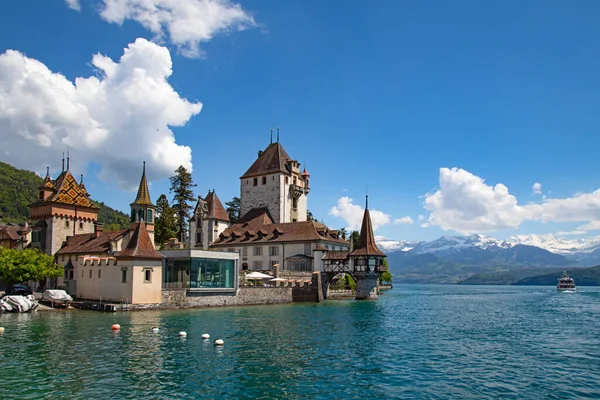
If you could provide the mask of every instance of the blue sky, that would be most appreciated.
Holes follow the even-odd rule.
[[[0,160],[42,173],[49,162],[55,173],[60,167],[60,152],[71,150],[74,173],[82,173],[93,197],[126,212],[134,194],[126,190],[138,182],[142,159],[148,162],[153,199],[168,191],[168,176],[174,165],[191,162],[198,195],[214,188],[223,202],[239,194],[239,178],[269,142],[269,129],[281,126],[281,141],[288,153],[307,167],[312,177],[309,209],[331,227],[354,226],[361,215],[367,183],[371,208],[383,214],[374,216],[378,234],[397,239],[428,240],[446,234],[478,232],[504,237],[516,234],[560,233],[571,238],[596,235],[600,226],[600,197],[597,164],[600,92],[599,3],[594,1],[418,2],[380,1],[237,1],[181,0],[179,4],[220,4],[219,15],[184,15],[181,6],[165,6],[169,19],[157,28],[144,23],[144,17],[160,18],[151,10],[140,8],[140,0],[24,1],[3,3],[0,20],[0,92],[0,136],[7,149],[0,148]],[[64,85],[92,77],[104,82],[111,99],[98,98],[98,91],[82,86],[72,95]],[[131,57],[107,84],[106,61],[91,65],[95,53],[117,64],[129,45]],[[20,65],[24,57],[43,63],[49,70],[39,83],[31,73],[35,68]],[[155,97],[140,89],[140,78],[156,76],[161,85]],[[119,97],[123,90],[142,92],[122,104]],[[155,146],[168,135],[171,129],[175,141],[167,146]],[[165,73],[164,57],[172,61],[172,74]],[[129,7],[129,14],[117,8],[107,11],[109,4]],[[59,85],[52,78],[57,72],[65,76]],[[42,130],[48,139],[37,139],[36,130]],[[192,26],[192,32],[181,32],[181,26]],[[542,190],[531,190],[536,181]],[[20,79],[26,70],[29,81]]]

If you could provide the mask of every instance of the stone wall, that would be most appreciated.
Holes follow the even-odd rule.
[[[292,296],[294,302],[322,302],[324,299],[323,295],[322,286],[321,276],[320,272],[314,272],[311,277],[311,281],[302,283],[298,282],[295,286],[292,287]]]
[[[240,186],[241,186],[240,195],[240,215],[243,215],[253,208],[263,207],[267,207],[276,223],[284,221],[280,213],[281,195],[281,184],[282,174],[271,174],[266,176],[266,185],[262,183],[263,176],[252,177],[241,179]],[[254,187],[254,179],[257,178],[257,185]]]
[[[191,293],[187,296],[187,291],[184,289],[162,290],[162,304],[158,305],[152,308],[185,308],[204,307],[227,306],[257,305],[272,304],[292,303],[292,287],[250,287],[238,289],[237,293],[225,293],[221,294],[207,293]]]

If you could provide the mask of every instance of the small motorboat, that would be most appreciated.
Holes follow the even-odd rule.
[[[24,313],[31,312],[37,310],[38,304],[35,299],[32,295],[25,296],[17,295],[9,295],[3,297],[0,301],[0,310],[4,312],[11,312]]]
[[[58,305],[67,306],[73,301],[73,298],[63,290],[46,290],[42,295],[42,300],[45,302],[50,303],[54,305]]]
[[[575,284],[573,278],[569,277],[565,270],[561,278],[560,278],[557,286],[557,290],[561,292],[576,292],[576,289]]]

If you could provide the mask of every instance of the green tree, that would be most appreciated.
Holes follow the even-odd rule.
[[[54,262],[54,257],[43,253],[36,249],[27,249],[21,250],[4,248],[0,248],[0,279],[10,288],[15,284],[30,281],[40,281],[49,278],[56,278],[64,274],[64,268]]]
[[[317,219],[315,218],[310,210],[307,210],[307,221],[317,221]]]
[[[350,235],[350,239],[352,243],[353,247],[353,249],[357,249],[359,247],[360,239],[360,233],[357,231],[352,231]]]
[[[349,274],[345,274],[346,280],[346,284],[350,289],[350,290],[354,291],[356,287],[356,283],[352,276]]]
[[[342,239],[346,240],[348,233],[346,229],[347,228],[342,228],[340,229],[339,230],[339,235],[340,235]]]
[[[186,235],[188,223],[193,207],[190,203],[196,200],[192,188],[197,185],[193,183],[191,174],[185,167],[181,166],[176,171],[174,176],[170,177],[171,186],[170,191],[174,193],[172,209],[174,210],[177,216],[176,222],[177,226],[177,235],[179,240],[183,243],[185,243],[187,237]]]
[[[169,204],[166,194],[161,194],[156,203],[155,237],[155,242],[161,245],[168,241],[171,238],[176,237],[177,231],[177,219],[175,211]]]
[[[239,197],[233,197],[233,199],[229,202],[225,202],[226,208],[226,212],[227,212],[230,219],[231,223],[235,223],[240,219],[241,201]]]
[[[392,275],[388,270],[380,275],[379,280],[380,283],[391,283],[392,281]]]

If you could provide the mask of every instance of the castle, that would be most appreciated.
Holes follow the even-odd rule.
[[[209,192],[207,199],[199,198],[190,225],[190,247],[235,252],[240,254],[242,269],[251,270],[276,270],[298,272],[314,272],[322,269],[322,257],[315,257],[314,252],[320,249],[344,251],[349,249],[350,243],[341,237],[338,230],[330,229],[320,222],[307,220],[307,200],[310,189],[310,175],[305,169],[301,172],[300,163],[289,156],[279,141],[269,143],[264,151],[259,151],[257,159],[240,178],[240,219],[232,224],[215,191]]]
[[[64,275],[50,286],[63,288],[76,297],[93,300],[119,301],[124,300],[133,303],[161,303],[162,255],[155,250],[154,241],[154,230],[155,208],[150,198],[144,164],[136,198],[130,205],[130,228],[104,233],[103,225],[98,222],[98,207],[92,202],[83,182],[83,176],[78,184],[69,169],[69,157],[66,158],[66,169],[64,158],[62,171],[56,179],[52,180],[48,171],[39,190],[38,200],[30,205],[30,223],[32,231],[31,246],[55,257],[56,263],[64,267]]]

